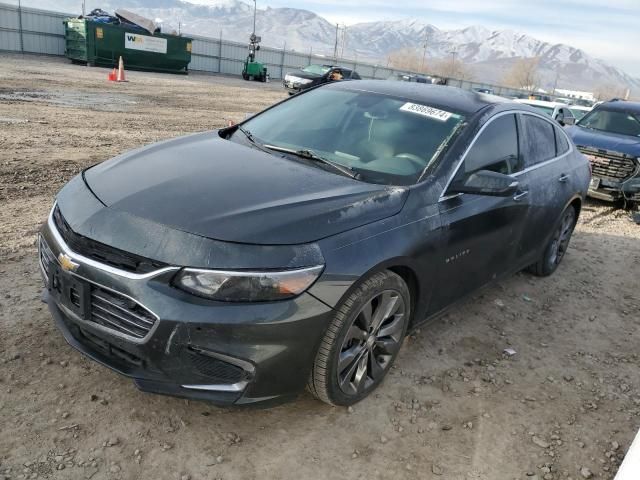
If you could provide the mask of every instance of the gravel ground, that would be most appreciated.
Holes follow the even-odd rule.
[[[638,371],[640,227],[631,221],[628,213],[602,203],[587,203],[565,261],[556,274],[545,280],[522,274],[486,288],[407,340],[395,367],[375,395],[350,409],[332,408],[302,394],[297,401],[271,409],[222,409],[203,403],[139,393],[129,381],[82,357],[64,343],[39,297],[41,286],[34,244],[36,232],[49,211],[55,192],[81,169],[132,148],[161,139],[222,126],[285,97],[278,84],[249,84],[233,78],[198,75],[180,76],[132,72],[126,84],[106,83],[107,69],[73,66],[57,58],[0,55],[0,292],[0,478],[121,479],[247,479],[251,478],[402,479],[612,479],[640,423],[640,375]],[[505,348],[514,348],[516,355],[502,354]]]

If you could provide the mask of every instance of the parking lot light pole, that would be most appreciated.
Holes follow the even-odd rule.
[[[256,28],[256,20],[257,4],[257,0],[254,0],[254,6],[253,25],[253,36],[255,36]]]

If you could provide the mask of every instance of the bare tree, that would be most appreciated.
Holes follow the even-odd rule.
[[[594,96],[597,101],[604,101],[609,100],[613,98],[624,98],[626,95],[626,87],[620,85],[610,84],[600,84],[594,91]]]
[[[473,80],[475,75],[471,66],[457,59],[453,58],[451,59],[445,59],[434,61],[431,65],[430,71],[435,74],[442,77],[458,79],[459,80]]]
[[[532,57],[528,58],[523,58],[517,61],[505,76],[504,83],[509,86],[525,90],[532,91],[536,90],[540,83],[540,79],[538,71],[540,59],[540,57]]]
[[[437,75],[442,77],[453,78],[463,80],[473,80],[474,74],[470,66],[455,58],[447,59],[432,60],[427,63],[424,62],[422,54],[415,50],[410,48],[406,48],[391,53],[388,57],[388,64],[394,68],[409,71]]]
[[[396,69],[426,73],[426,65],[422,64],[422,57],[418,54],[416,50],[409,48],[405,48],[389,53],[388,60],[389,65]]]

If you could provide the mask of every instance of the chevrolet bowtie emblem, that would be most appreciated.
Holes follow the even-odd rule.
[[[73,261],[70,256],[66,255],[67,254],[60,253],[58,256],[58,261],[60,264],[63,270],[67,271],[72,272],[76,271],[79,266],[79,264]]]

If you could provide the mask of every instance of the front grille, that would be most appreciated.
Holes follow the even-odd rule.
[[[102,263],[123,270],[134,273],[147,273],[169,266],[165,263],[153,260],[112,247],[80,235],[74,232],[63,216],[57,204],[53,213],[53,218],[55,226],[65,242],[74,252]]]
[[[96,336],[85,330],[78,328],[77,331],[79,334],[83,343],[87,344],[94,349],[104,354],[124,362],[138,367],[142,367],[144,363],[142,359],[139,357],[123,350],[112,344]]]
[[[90,319],[91,321],[113,330],[139,339],[145,337],[153,327],[157,319],[153,314],[132,299],[112,291],[105,289],[91,283],[91,296]]]
[[[45,277],[48,280],[50,263],[55,260],[53,253],[46,242],[41,235],[39,238],[38,246],[40,263]]]
[[[92,322],[126,335],[139,339],[144,338],[151,330],[158,320],[156,316],[140,304],[126,296],[80,278],[76,277],[82,284],[75,283],[76,287],[81,289],[86,288],[90,290],[90,302],[88,319]],[[58,262],[44,238],[40,235],[38,244],[40,262],[46,282],[48,282],[51,262]],[[81,297],[82,293],[72,286],[68,290],[68,300],[77,307],[81,308]]]
[[[578,148],[583,154],[587,155],[592,167],[592,171],[594,176],[617,182],[626,180],[632,176],[637,169],[636,162],[633,157],[623,154],[588,147],[578,146]]]

